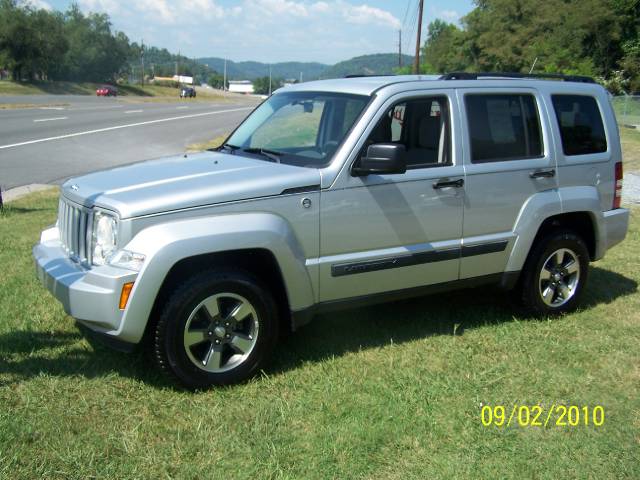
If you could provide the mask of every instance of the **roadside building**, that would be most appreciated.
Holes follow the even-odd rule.
[[[252,82],[248,80],[229,80],[228,83],[228,91],[231,92],[247,94],[254,94],[254,87]]]

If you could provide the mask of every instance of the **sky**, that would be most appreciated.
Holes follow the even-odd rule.
[[[416,25],[418,0],[76,0],[82,11],[106,13],[110,16],[114,29],[122,31],[133,41],[166,48],[173,53],[179,52],[189,57],[225,57],[235,61],[254,60],[269,63],[285,61],[314,61],[331,64],[363,54],[397,52],[398,30],[402,29],[404,53],[412,54],[415,47]],[[437,18],[455,23],[473,8],[472,0],[426,0],[423,26]],[[64,10],[73,2],[69,0],[24,0],[35,6],[51,9]]]

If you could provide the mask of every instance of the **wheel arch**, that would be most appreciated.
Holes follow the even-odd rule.
[[[576,211],[555,214],[547,217],[540,222],[533,235],[523,236],[519,236],[508,263],[506,271],[509,272],[521,271],[529,257],[535,245],[543,238],[555,230],[564,229],[573,231],[583,239],[587,247],[589,254],[589,261],[599,259],[597,221],[593,212],[587,211]]]
[[[180,276],[217,265],[238,266],[262,278],[267,285],[275,287],[273,292],[282,310],[282,318],[289,318],[290,311],[306,308],[313,304],[315,296],[310,277],[305,264],[305,255],[295,235],[284,219],[274,214],[266,213],[248,213],[176,221],[152,226],[138,233],[125,249],[146,255],[145,263],[137,278],[118,333],[120,337],[134,343],[140,341],[157,304]]]
[[[263,248],[250,248],[208,253],[186,257],[175,263],[170,269],[164,279],[154,301],[145,330],[145,337],[158,316],[165,301],[178,286],[187,278],[208,268],[237,268],[248,272],[254,275],[261,281],[268,286],[276,301],[278,312],[282,327],[291,328],[291,310],[287,290],[282,272],[276,258],[271,251]]]

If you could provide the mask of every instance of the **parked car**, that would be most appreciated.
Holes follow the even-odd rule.
[[[62,185],[57,226],[45,230],[33,251],[40,280],[80,324],[118,348],[128,350],[139,344],[150,344],[159,369],[188,387],[199,388],[243,381],[265,367],[281,331],[299,329],[319,312],[492,283],[513,291],[528,311],[544,316],[565,313],[578,307],[589,273],[589,264],[625,238],[630,212],[621,207],[622,174],[621,149],[615,117],[605,89],[585,77],[558,77],[561,81],[452,73],[441,77],[411,76],[338,79],[299,84],[279,90],[259,106],[217,150],[116,168],[71,179]]]
[[[189,87],[183,87],[180,92],[180,98],[195,98],[196,96],[196,92],[195,88]]]
[[[108,86],[103,86],[97,89],[96,91],[96,95],[99,96],[106,96],[104,97],[113,96],[117,96],[117,88],[112,86],[106,85]]]

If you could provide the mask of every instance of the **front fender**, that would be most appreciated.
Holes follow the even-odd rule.
[[[198,255],[243,249],[267,249],[273,254],[280,267],[292,310],[304,309],[314,303],[312,284],[305,266],[305,256],[292,230],[282,217],[269,213],[247,213],[243,214],[227,214],[211,217],[186,219],[155,225],[142,230],[126,245],[125,249],[146,255],[145,263],[138,276],[133,289],[117,335],[125,341],[137,343],[141,339],[157,295],[163,282],[171,268],[181,260]]]

